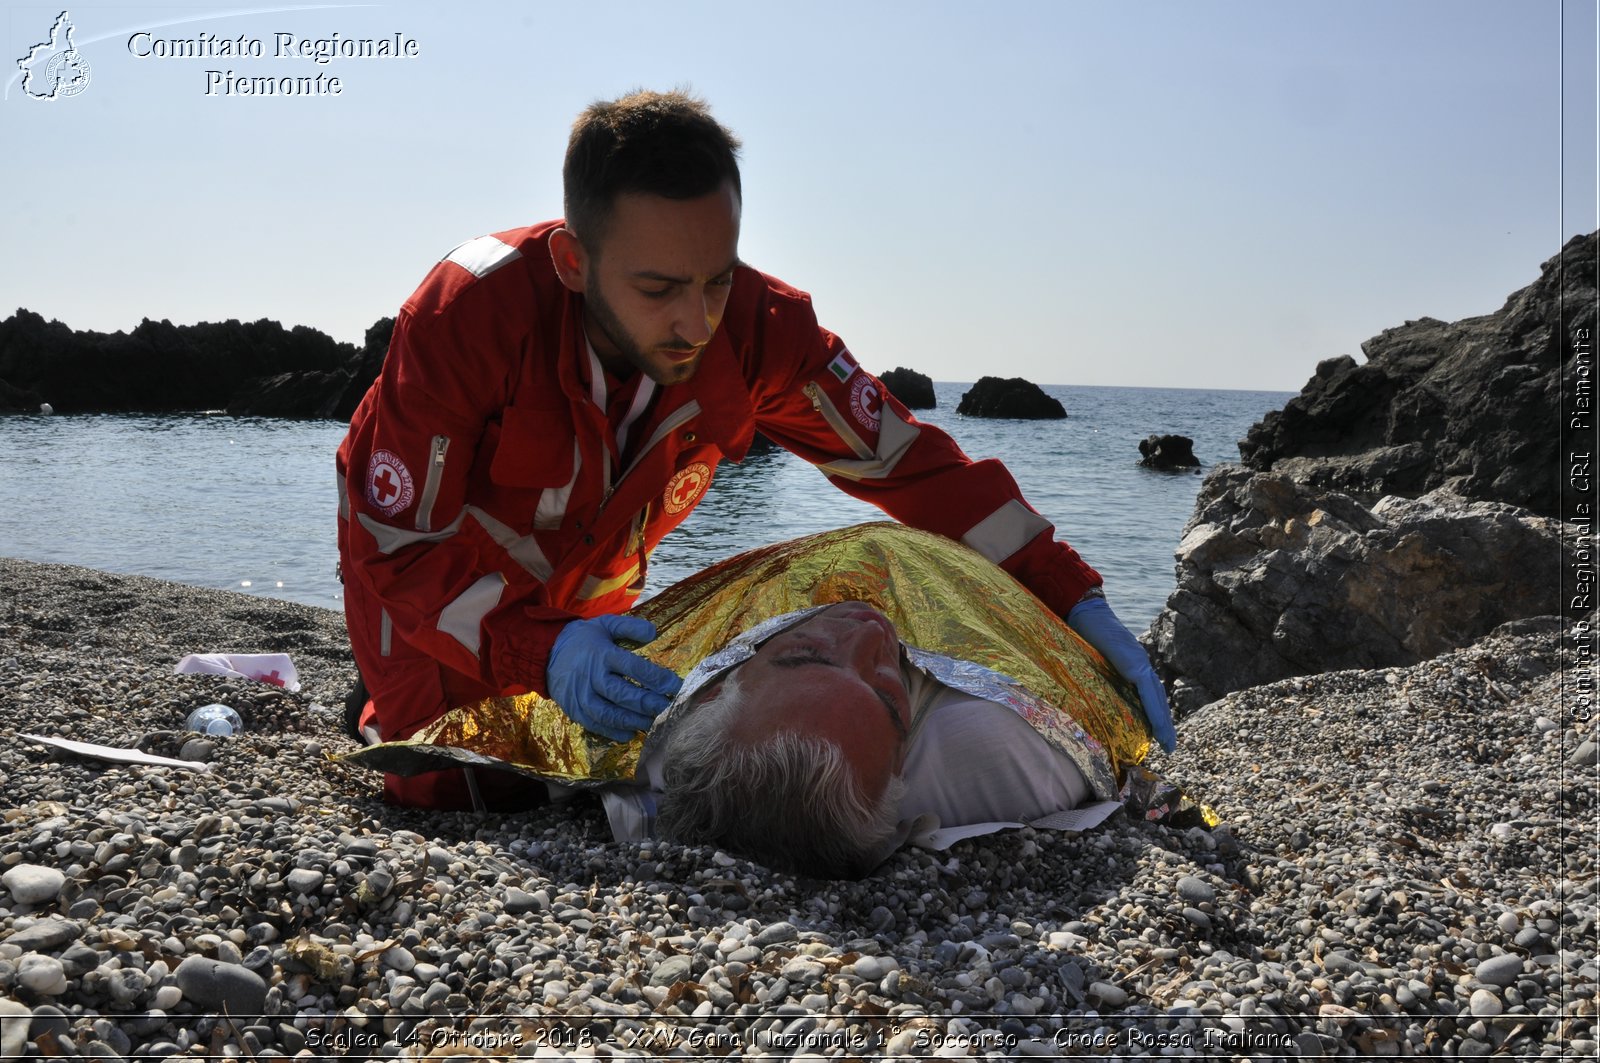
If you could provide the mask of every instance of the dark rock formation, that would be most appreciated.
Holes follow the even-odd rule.
[[[39,413],[43,399],[36,393],[10,384],[0,378],[0,413]]]
[[[274,321],[204,323],[188,326],[145,320],[129,333],[78,332],[23,308],[0,324],[0,409],[36,410],[39,402],[49,402],[58,413],[178,412],[223,409],[233,413],[293,417],[337,417],[347,395],[373,358],[374,333],[383,331],[382,346],[375,355],[379,365],[388,340],[383,321],[368,332],[368,350],[361,351],[305,326],[287,328]]]
[[[363,348],[359,359],[355,364],[351,378],[337,401],[333,415],[336,420],[349,421],[363,397],[381,371],[392,335],[395,319],[391,317],[385,317],[374,323],[365,333]]]
[[[1177,551],[1177,588],[1145,637],[1178,711],[1190,711],[1233,690],[1322,671],[1412,664],[1475,640],[1510,620],[1562,612],[1555,572],[1572,557],[1560,534],[1560,522],[1496,502],[1468,501],[1442,488],[1417,499],[1388,496],[1370,508],[1345,495],[1297,483],[1284,474],[1256,474],[1237,465],[1223,465],[1207,476]]]
[[[937,404],[932,380],[926,375],[905,367],[898,367],[883,374],[879,378],[893,396],[909,409],[934,409]]]
[[[1021,378],[1003,378],[983,376],[961,398],[956,412],[964,415],[989,418],[1036,419],[1058,419],[1067,417],[1066,410],[1058,400],[1044,393],[1039,386]]]
[[[1141,460],[1140,464],[1157,470],[1172,470],[1198,468],[1201,464],[1192,451],[1193,439],[1178,435],[1151,435],[1138,444]]]
[[[1464,497],[1505,502],[1551,517],[1561,509],[1559,446],[1561,378],[1574,357],[1570,342],[1579,329],[1595,330],[1597,234],[1573,238],[1529,286],[1512,295],[1498,312],[1449,324],[1428,317],[1388,330],[1363,344],[1364,365],[1345,355],[1322,362],[1299,396],[1252,428],[1239,449],[1248,467],[1285,473],[1303,482],[1372,499],[1388,493],[1414,497],[1445,485]]]

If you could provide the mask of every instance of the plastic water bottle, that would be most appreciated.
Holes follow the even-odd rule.
[[[234,735],[243,729],[243,720],[236,710],[226,705],[218,703],[212,703],[193,710],[187,718],[186,725],[189,730],[196,731],[206,735],[223,737]]]

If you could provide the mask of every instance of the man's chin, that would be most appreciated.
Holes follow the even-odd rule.
[[[659,353],[649,375],[660,385],[668,385],[685,382],[694,377],[704,351],[697,351],[686,359],[678,360],[669,355]]]

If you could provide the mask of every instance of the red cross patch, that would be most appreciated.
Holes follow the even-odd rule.
[[[369,458],[367,492],[369,500],[384,516],[391,516],[407,507],[414,497],[414,482],[411,474],[399,457],[387,450],[376,450]]]
[[[856,378],[852,386],[850,401],[851,410],[857,421],[864,427],[877,432],[881,423],[881,412],[883,401],[877,382],[864,372]]]
[[[678,471],[668,483],[663,496],[663,505],[666,513],[674,515],[694,505],[710,483],[712,476],[710,467],[702,462],[695,462]]]

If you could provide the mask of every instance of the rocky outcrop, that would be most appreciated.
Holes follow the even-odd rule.
[[[354,366],[351,377],[337,401],[333,415],[336,420],[349,421],[366,392],[379,375],[385,360],[396,319],[386,316],[373,324],[365,333],[363,347],[360,357]]]
[[[902,366],[881,375],[879,379],[898,400],[909,409],[932,409],[937,407],[936,398],[931,378],[914,370]]]
[[[1560,512],[1559,446],[1561,378],[1572,358],[1571,339],[1581,328],[1595,329],[1597,233],[1574,238],[1542,267],[1540,278],[1516,293],[1496,313],[1449,323],[1425,317],[1388,330],[1363,344],[1365,364],[1346,356],[1323,361],[1300,395],[1253,427],[1239,448],[1243,462],[1253,470],[1283,472],[1303,482],[1370,500],[1388,494],[1415,497],[1445,485],[1464,497],[1505,502],[1551,517]]]
[[[385,325],[380,321],[368,334],[368,349],[361,350],[305,326],[286,327],[274,321],[202,323],[190,326],[146,320],[130,332],[105,333],[75,330],[22,308],[0,324],[0,409],[37,410],[39,402],[49,402],[58,413],[179,412],[222,409],[243,414],[308,418],[337,416],[349,392],[368,369],[374,332]],[[28,400],[26,406],[15,401],[18,394]]]
[[[1480,638],[1508,620],[1562,612],[1555,572],[1571,558],[1556,521],[1501,503],[1466,500],[1442,488],[1417,499],[1389,496],[1369,507],[1346,495],[1309,486],[1277,473],[1258,474],[1236,465],[1223,465],[1207,476],[1177,551],[1177,588],[1145,639],[1171,691],[1175,710],[1184,713],[1233,691],[1297,675],[1412,664]]]
[[[0,378],[0,413],[38,413],[44,401],[37,393],[11,385]]]
[[[1021,378],[1001,378],[984,375],[962,396],[956,412],[970,416],[1003,419],[1058,419],[1067,417],[1066,410],[1058,400],[1046,394],[1038,385]]]
[[[1192,451],[1193,442],[1191,438],[1178,435],[1151,435],[1137,444],[1141,457],[1141,465],[1162,471],[1198,468],[1201,464]]]

